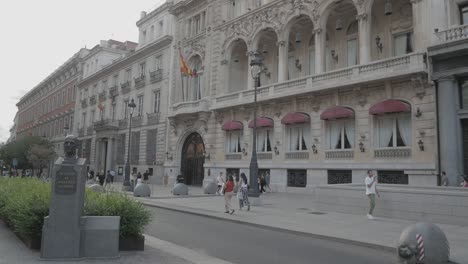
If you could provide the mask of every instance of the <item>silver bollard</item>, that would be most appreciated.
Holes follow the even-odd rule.
[[[402,232],[397,248],[397,252],[400,264],[437,264],[448,263],[450,252],[449,243],[444,233],[437,225],[428,223],[418,223],[408,227]]]

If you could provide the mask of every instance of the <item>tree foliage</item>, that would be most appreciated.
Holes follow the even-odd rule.
[[[53,152],[53,147],[51,143],[47,140],[34,136],[27,136],[25,137],[9,143],[3,146],[0,150],[0,159],[3,160],[4,164],[12,167],[13,161],[16,158],[18,162],[17,168],[22,169],[33,168],[33,162],[36,162],[40,159],[50,159],[53,155],[49,154]],[[33,150],[31,153],[31,148]]]

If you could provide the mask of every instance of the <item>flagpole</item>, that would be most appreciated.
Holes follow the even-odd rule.
[[[185,97],[184,84],[184,78],[183,80],[184,75],[185,74],[181,73],[181,81],[182,85],[181,83],[182,93],[182,101],[185,101]]]

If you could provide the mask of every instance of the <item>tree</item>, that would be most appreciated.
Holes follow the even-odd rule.
[[[48,166],[49,161],[54,157],[55,153],[52,146],[51,145],[47,145],[33,144],[27,153],[27,157],[28,161],[32,164],[33,171],[35,168],[40,170],[39,171],[39,175],[42,174],[43,169]]]
[[[17,168],[20,169],[24,169],[31,168],[32,164],[29,160],[27,156],[29,151],[33,145],[38,145],[43,146],[48,148],[52,148],[52,144],[47,140],[40,138],[42,137],[31,136],[27,136],[22,138],[4,145],[0,150],[0,160],[3,160],[5,165],[7,165],[11,167],[13,163],[13,159],[17,159],[18,163]]]

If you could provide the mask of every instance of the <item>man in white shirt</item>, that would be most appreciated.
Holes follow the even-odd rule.
[[[372,220],[374,219],[373,214],[372,216],[375,206],[375,197],[376,193],[380,198],[380,195],[377,189],[377,179],[374,174],[372,170],[368,170],[367,175],[368,175],[365,179],[366,190],[366,194],[368,197],[370,206],[369,211],[367,215],[368,219]]]

